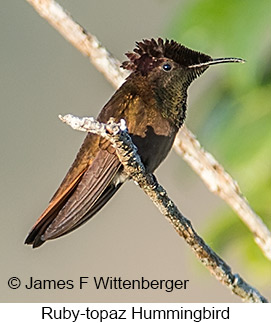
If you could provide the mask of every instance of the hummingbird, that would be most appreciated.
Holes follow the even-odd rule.
[[[125,81],[105,105],[97,117],[97,121],[105,123],[112,117],[118,122],[123,118],[126,122],[128,132],[137,148],[147,173],[153,173],[169,153],[177,133],[185,121],[187,108],[187,92],[189,85],[211,65],[223,63],[238,62],[245,62],[238,58],[218,58],[214,59],[208,55],[192,50],[173,40],[153,39],[136,42],[136,48],[131,52],[126,53],[128,60],[122,63],[122,68],[129,70],[130,74]],[[34,248],[41,246],[46,241],[60,237],[76,229],[93,217],[111,198],[129,178],[119,160],[113,147],[108,141],[97,135],[88,133],[72,165],[48,206],[33,226],[25,241]]]

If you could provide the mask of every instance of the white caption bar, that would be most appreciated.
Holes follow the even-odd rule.
[[[49,322],[75,322],[79,323],[84,322],[135,322],[146,321],[151,322],[153,321],[174,322],[178,321],[185,322],[271,322],[271,308],[270,304],[246,304],[242,303],[238,304],[213,303],[195,303],[197,304],[185,303],[181,304],[177,303],[133,303],[62,303],[6,303],[2,303],[0,309],[0,316],[1,322],[26,322],[30,323]]]

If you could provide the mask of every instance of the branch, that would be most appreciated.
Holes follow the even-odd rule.
[[[194,169],[211,191],[219,196],[235,211],[252,232],[254,234],[256,242],[268,259],[271,259],[271,233],[258,215],[252,209],[242,194],[238,185],[224,169],[218,163],[211,154],[204,150],[191,132],[184,126],[178,134],[174,144],[174,148],[178,154],[182,156],[192,169]],[[119,61],[112,56],[99,42],[96,37],[87,32],[83,27],[76,23],[68,13],[57,3],[53,0],[26,0],[36,9],[38,13],[52,25],[56,29],[83,54],[89,57],[94,66],[101,72],[114,87],[119,87],[123,82],[125,77],[128,75],[126,71],[121,70]]]
[[[202,263],[220,282],[224,284],[245,301],[252,302],[268,302],[257,290],[248,284],[237,274],[233,274],[230,267],[211,249],[195,231],[192,226],[190,221],[184,217],[173,202],[168,196],[165,190],[156,180],[152,174],[147,174],[144,166],[137,152],[137,148],[133,143],[128,133],[126,126],[125,121],[121,120],[119,124],[115,123],[112,118],[107,124],[100,123],[93,118],[80,118],[70,115],[63,116],[59,116],[61,120],[69,125],[74,129],[99,135],[110,141],[112,145],[116,150],[117,155],[124,167],[124,171],[138,184],[149,197],[159,210],[170,222],[179,235],[184,238],[186,242],[192,249],[198,258]]]
[[[92,35],[85,30],[80,24],[76,23],[70,15],[54,0],[25,0],[33,6],[40,15],[42,17],[48,21],[58,32],[76,48],[85,56],[89,57],[90,60],[97,70],[99,70],[114,87],[117,88],[121,85],[129,73],[127,71],[120,68],[120,62],[110,53],[104,48],[94,35]]]
[[[176,151],[190,166],[201,178],[211,192],[217,195],[227,203],[238,215],[251,231],[254,235],[255,241],[268,259],[271,259],[271,233],[261,219],[251,207],[246,199],[243,195],[237,182],[231,177],[211,154],[205,151],[193,134],[185,127],[177,135],[174,145]]]

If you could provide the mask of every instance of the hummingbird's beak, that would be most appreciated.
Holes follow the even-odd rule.
[[[216,59],[211,59],[211,60],[206,62],[200,63],[193,65],[188,66],[188,68],[200,68],[205,66],[216,65],[214,64],[229,63],[243,63],[247,62],[243,59],[239,58],[214,58]]]

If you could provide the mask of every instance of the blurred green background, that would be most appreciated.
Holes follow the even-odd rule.
[[[207,0],[187,2],[180,7],[170,26],[170,36],[183,42],[193,48],[197,48],[214,56],[232,56],[241,57],[247,60],[246,66],[225,68],[225,73],[212,79],[197,103],[201,108],[200,118],[195,130],[202,144],[217,157],[217,158],[239,183],[243,192],[253,207],[271,228],[271,109],[271,2],[267,0],[259,2],[251,0],[247,1],[221,1]],[[247,266],[247,271],[253,271],[258,277],[261,284],[267,284],[271,287],[271,278],[270,263],[262,254],[251,238],[251,234],[235,214],[224,207],[219,209],[216,213],[217,217],[206,223],[207,238],[212,241],[211,245],[219,252],[233,251]],[[218,67],[217,73],[221,72]]]
[[[4,1],[0,14],[1,68],[0,168],[1,224],[0,242],[1,248],[1,302],[215,302],[236,302],[241,301],[211,276],[195,258],[191,251],[143,193],[132,183],[128,183],[96,217],[79,230],[63,238],[48,243],[35,251],[23,244],[26,234],[43,210],[67,171],[84,137],[82,133],[73,131],[58,120],[57,114],[96,115],[114,91],[102,75],[23,0]],[[121,61],[125,59],[123,53],[133,49],[135,40],[160,36],[174,39],[192,48],[216,57],[236,56],[246,59],[248,63],[216,66],[211,68],[191,86],[189,91],[187,124],[207,150],[211,152],[237,181],[253,207],[271,229],[271,102],[271,36],[270,31],[271,1],[233,1],[197,0],[189,1],[139,0],[135,2],[96,0],[61,0],[60,2],[80,24],[97,36],[106,47]],[[256,246],[250,233],[235,214],[217,197],[210,193],[198,177],[173,151],[157,172],[157,177],[184,214],[189,218],[200,235],[231,265],[232,269],[261,291],[267,297],[271,298],[271,264]],[[142,276],[148,279],[190,279],[188,290],[169,293],[160,290],[148,291],[98,291],[92,288],[68,290],[27,290],[22,287],[11,291],[6,284],[11,276],[18,276],[25,285],[31,276],[37,279],[72,279],[76,282],[80,276],[119,276],[125,279],[136,279]]]

